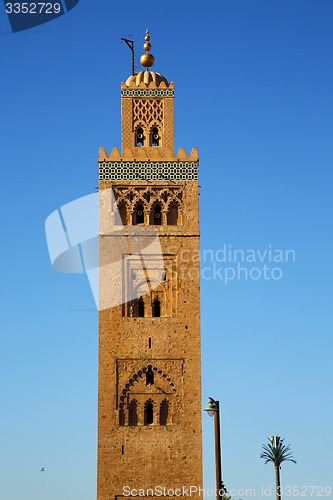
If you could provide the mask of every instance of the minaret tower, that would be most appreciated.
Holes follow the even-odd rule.
[[[198,176],[198,156],[195,148],[188,157],[182,148],[174,155],[174,84],[158,73],[148,70],[154,63],[147,29],[144,46],[145,54],[139,59],[145,70],[129,77],[121,86],[122,132],[122,152],[114,147],[109,157],[101,147],[99,157],[99,189],[100,197],[99,220],[99,348],[97,500],[110,500],[125,497],[158,495],[159,488],[165,488],[163,496],[172,497],[187,496],[183,489],[202,486],[200,327]],[[192,498],[197,496],[192,488]]]

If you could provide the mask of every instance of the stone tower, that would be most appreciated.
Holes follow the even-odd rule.
[[[147,31],[141,63],[146,70],[131,76],[121,86],[122,132],[122,153],[114,147],[109,157],[101,147],[99,158],[99,189],[100,197],[99,220],[99,351],[97,500],[115,500],[125,497],[157,495],[160,490],[168,498],[186,496],[186,490],[192,486],[192,497],[198,497],[193,488],[202,486],[201,400],[200,327],[198,181],[198,156],[195,148],[188,157],[182,148],[174,155],[174,84],[159,74],[148,70],[154,61]]]

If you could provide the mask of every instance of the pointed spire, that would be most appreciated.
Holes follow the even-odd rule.
[[[147,72],[149,67],[153,66],[154,62],[154,57],[152,54],[148,54],[151,49],[151,45],[149,42],[150,38],[149,34],[149,30],[147,28],[146,32],[145,41],[143,47],[146,52],[146,53],[141,56],[140,61],[141,65],[146,68]]]

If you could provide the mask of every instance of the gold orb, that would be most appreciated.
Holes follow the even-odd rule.
[[[145,38],[146,41],[149,41],[150,40],[150,36],[148,35],[146,35]]]
[[[145,51],[150,51],[151,49],[151,44],[147,42],[147,43],[144,44],[143,47]]]
[[[152,54],[148,54],[148,53],[141,56],[140,61],[141,65],[147,68],[153,66],[154,62],[154,57]]]

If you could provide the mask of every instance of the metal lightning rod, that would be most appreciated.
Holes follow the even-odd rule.
[[[132,76],[134,76],[134,41],[129,39],[121,38],[121,40],[122,40],[127,44],[131,51],[132,55]]]

